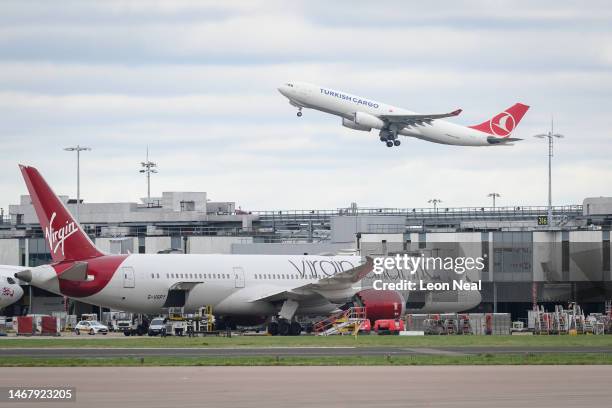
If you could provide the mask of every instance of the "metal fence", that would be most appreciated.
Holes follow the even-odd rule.
[[[232,226],[225,222],[221,227],[198,222],[169,225],[150,222],[155,225],[131,224],[105,225],[85,224],[87,232],[94,237],[113,236],[115,230],[117,236],[255,236],[259,235],[296,237],[312,240],[320,240],[328,238],[332,216],[381,216],[381,222],[371,224],[368,232],[389,233],[399,233],[413,230],[417,228],[426,229],[428,225],[453,225],[460,221],[468,220],[495,221],[515,221],[533,219],[540,215],[545,215],[548,210],[545,206],[519,206],[515,207],[470,207],[428,208],[364,208],[354,207],[331,210],[281,210],[251,211],[250,214],[258,216],[253,220],[252,229],[243,229],[241,225]],[[582,205],[553,206],[553,216],[568,219],[582,216]],[[27,230],[26,236],[43,236],[38,224],[10,225],[18,230]],[[406,227],[384,222],[384,216],[406,216]],[[10,217],[3,217],[0,221],[5,226],[11,223]]]
[[[312,231],[302,230],[288,231],[244,230],[238,227],[183,226],[162,226],[156,225],[154,229],[143,226],[106,226],[84,225],[85,232],[92,238],[147,237],[201,237],[205,236],[224,237],[241,237],[252,242],[265,243],[277,243],[322,242],[330,240],[329,230],[318,230]],[[19,235],[30,238],[44,238],[43,230],[38,226],[28,226],[27,230],[21,230],[26,233]]]
[[[511,317],[509,313],[454,313],[452,314],[407,314],[405,318],[406,322],[406,330],[415,331],[422,331],[426,334],[435,335],[463,334],[482,335],[509,335],[511,327]]]
[[[455,218],[466,219],[512,219],[532,217],[540,215],[547,215],[548,206],[519,206],[485,207],[442,207],[386,208],[352,207],[333,210],[278,210],[250,211],[251,214],[258,215],[260,221],[280,221],[284,220],[307,221],[327,220],[334,216],[405,216],[409,219]],[[554,216],[565,216],[572,217],[581,216],[583,211],[582,205],[566,205],[564,206],[553,206],[552,211]]]

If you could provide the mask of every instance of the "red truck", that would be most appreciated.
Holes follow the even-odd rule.
[[[404,331],[404,324],[403,320],[397,319],[382,319],[380,320],[376,320],[374,324],[374,331],[378,334],[399,334],[400,331]]]

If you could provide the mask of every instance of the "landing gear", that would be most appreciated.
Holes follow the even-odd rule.
[[[301,334],[302,330],[301,324],[295,321],[290,324],[289,334],[292,336],[298,336]]]
[[[268,333],[273,336],[277,335],[279,332],[279,326],[278,322],[273,321],[268,324]]]
[[[299,335],[302,330],[301,326],[298,322],[294,321],[295,314],[299,306],[298,302],[291,299],[287,299],[283,303],[281,308],[277,316],[272,318],[272,319],[268,326],[268,334],[275,335],[277,334],[282,336],[295,335]]]
[[[385,129],[384,129],[379,132],[380,141],[384,143],[385,143],[389,140],[393,140],[393,134],[389,131]]]
[[[298,108],[297,116],[300,117],[302,116],[302,108],[300,108],[302,107]]]
[[[278,324],[278,334],[281,336],[285,336],[289,335],[291,323],[285,319],[281,319]]]
[[[402,143],[398,140],[398,134],[397,130],[394,128],[392,129],[382,129],[379,134],[381,142],[385,143],[388,147],[398,146]]]
[[[303,329],[301,325],[296,321],[291,322],[291,321],[284,319],[280,319],[277,321],[273,321],[268,324],[268,334],[273,336],[277,335],[284,336],[296,336],[300,335]]]

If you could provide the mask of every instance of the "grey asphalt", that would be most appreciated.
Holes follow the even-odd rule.
[[[476,346],[472,347],[442,347],[418,348],[396,347],[283,347],[217,348],[200,348],[192,347],[170,348],[119,348],[115,347],[59,348],[0,348],[0,357],[11,356],[81,358],[104,357],[236,357],[259,356],[366,356],[399,355],[459,355],[531,353],[612,353],[612,347],[491,347]]]
[[[467,407],[471,408],[540,407],[609,407],[612,395],[609,383],[612,376],[612,366],[391,366],[384,367],[109,367],[7,368],[0,370],[0,383],[4,386],[52,387],[65,386],[76,387],[76,402],[60,403],[3,403],[7,407],[86,407],[90,408],[123,407],[131,408],[202,407],[264,407],[268,408],[287,407]]]

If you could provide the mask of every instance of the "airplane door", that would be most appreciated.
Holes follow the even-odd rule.
[[[135,276],[134,269],[131,267],[122,267],[121,270],[123,277],[123,287],[126,288],[134,288],[135,286]]]
[[[244,288],[245,286],[245,280],[244,269],[241,267],[234,267],[233,270],[235,281],[235,287],[238,288]]]

